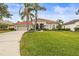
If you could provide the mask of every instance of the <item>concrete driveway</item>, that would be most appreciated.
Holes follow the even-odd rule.
[[[0,34],[0,56],[20,56],[20,41],[22,36],[25,31],[12,31],[14,32],[1,33]]]

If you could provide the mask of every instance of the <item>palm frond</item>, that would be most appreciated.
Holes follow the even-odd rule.
[[[21,20],[23,20],[25,16],[23,16],[25,15],[21,16]]]
[[[33,19],[31,18],[34,18],[34,14],[30,13],[30,18],[32,22]]]
[[[76,15],[79,15],[79,8],[76,13]]]
[[[40,10],[42,10],[46,11],[46,8],[44,7],[40,7]]]
[[[30,13],[30,16],[35,17],[33,13]]]

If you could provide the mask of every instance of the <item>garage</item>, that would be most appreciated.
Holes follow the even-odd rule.
[[[32,22],[17,22],[15,25],[15,29],[18,31],[27,31],[27,25],[29,25],[30,29],[29,27],[29,31],[31,28],[30,26],[32,26]]]
[[[27,27],[23,26],[18,26],[17,29],[19,31],[27,31]]]

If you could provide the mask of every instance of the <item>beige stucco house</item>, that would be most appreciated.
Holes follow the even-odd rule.
[[[56,29],[57,24],[58,23],[52,20],[50,20],[38,18],[37,23],[37,24],[36,28],[39,29],[50,29],[48,30]],[[34,28],[35,20],[31,21],[33,22],[17,22],[15,25],[15,29],[18,30],[26,30],[27,32],[27,25],[29,25],[29,30]]]
[[[67,22],[64,24],[65,29],[70,29],[71,31],[75,31],[75,28],[79,28],[79,19],[74,19],[74,20]]]
[[[14,23],[8,20],[0,20],[0,23],[3,24],[7,25],[7,28],[5,29],[14,29]]]

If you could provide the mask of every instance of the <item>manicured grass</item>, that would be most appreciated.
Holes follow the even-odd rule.
[[[10,32],[11,31],[15,31],[13,30],[0,30],[0,33]]]
[[[53,31],[46,31],[44,32],[40,32],[26,33],[24,34],[20,43],[20,51],[22,56],[79,56],[79,32],[61,32],[55,31],[57,32]]]

